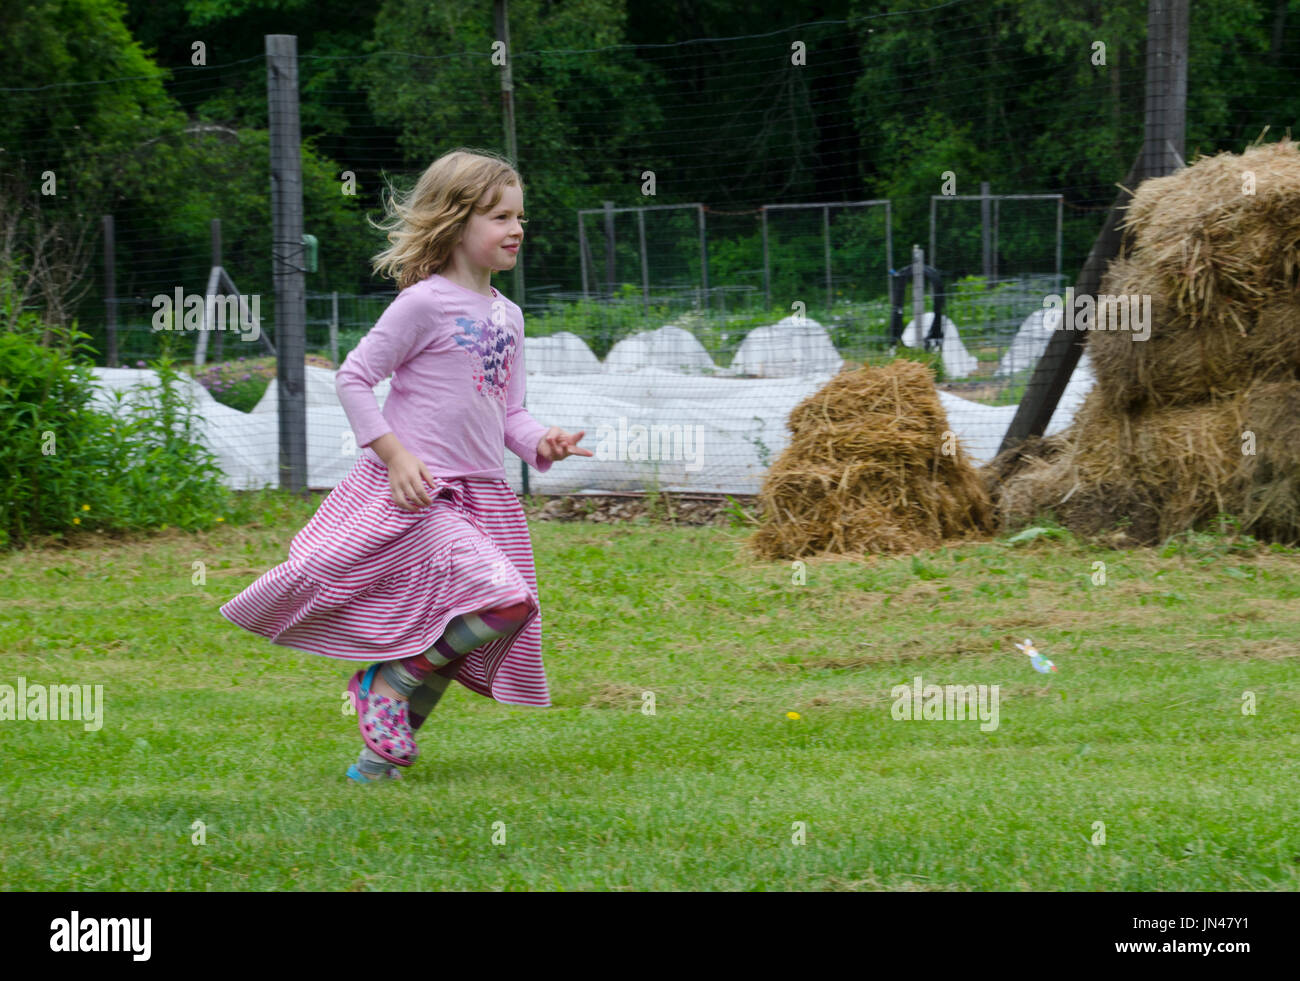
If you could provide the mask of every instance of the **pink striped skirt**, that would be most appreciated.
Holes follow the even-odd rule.
[[[457,615],[525,601],[534,609],[514,633],[495,639],[464,655],[457,681],[479,694],[510,705],[549,707],[551,703],[541,653],[541,615],[531,543],[523,509],[505,479],[434,478],[432,504],[407,512],[393,504],[386,466],[362,454],[346,477],[326,496],[309,522],[290,542],[288,561],[272,568],[219,609],[229,621],[279,645],[329,657],[368,662],[405,658],[428,650]]]

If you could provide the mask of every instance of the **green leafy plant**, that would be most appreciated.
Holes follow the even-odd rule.
[[[277,375],[277,363],[275,357],[267,356],[258,358],[240,357],[233,361],[215,362],[202,367],[186,366],[186,370],[221,403],[244,412],[250,412],[264,396],[270,382]],[[308,354],[305,359],[307,364],[333,370],[333,364],[324,355]]]
[[[276,367],[274,358],[247,359],[241,356],[237,360],[213,363],[200,368],[190,367],[193,377],[209,391],[218,402],[248,413],[261,400],[270,382],[276,375]]]
[[[109,468],[100,503],[100,522],[112,529],[137,529],[173,526],[186,529],[209,528],[230,511],[230,494],[221,482],[222,473],[213,452],[202,442],[196,405],[185,389],[182,374],[168,352],[149,365],[158,375],[158,383],[137,385],[128,392],[113,392],[112,424],[96,446],[98,469]]]
[[[946,376],[941,351],[927,351],[922,348],[913,348],[900,344],[895,349],[893,357],[884,360],[902,359],[911,360],[927,365],[931,368],[936,383],[946,381]]]
[[[729,517],[729,526],[733,528],[746,527],[759,524],[758,518],[747,510],[731,495],[726,495],[729,505],[725,512]]]
[[[94,379],[88,361],[78,361],[77,354],[85,352],[87,336],[73,328],[46,327],[34,314],[20,316],[16,329],[0,334],[0,472],[4,490],[0,497],[0,545],[20,545],[33,536],[58,532],[82,523],[83,507],[95,497],[96,474],[83,464],[107,428],[106,419],[90,409]],[[42,344],[43,334],[53,343]]]
[[[159,383],[112,394],[110,412],[96,410],[88,336],[75,328],[48,327],[35,314],[24,314],[13,329],[0,334],[0,472],[4,490],[0,504],[0,546],[17,547],[43,536],[63,537],[89,531],[122,531],[164,527],[205,528],[225,519],[232,503],[213,454],[200,441],[194,405],[169,354],[152,363]]]
[[[1041,539],[1045,540],[1068,541],[1071,537],[1070,531],[1062,527],[1045,525],[1026,528],[1004,540],[1002,544],[1014,547],[1029,543]]]
[[[751,437],[747,436],[743,438],[754,446],[761,465],[765,470],[770,467],[771,461],[771,451],[758,435]],[[763,421],[762,417],[753,416],[754,421],[758,423],[758,428],[761,432]]]

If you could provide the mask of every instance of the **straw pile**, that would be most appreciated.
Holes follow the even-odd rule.
[[[994,529],[991,503],[980,478],[955,438],[944,439],[949,427],[929,367],[914,361],[901,359],[887,365],[843,371],[793,409],[787,421],[792,440],[767,473],[759,495],[765,522],[750,540],[750,548],[764,560],[788,560],[820,553],[912,552],[945,542],[986,536]]]
[[[1131,203],[1124,226],[1133,232],[1133,254],[1110,263],[1099,293],[1152,296],[1150,339],[1141,342],[1131,331],[1113,330],[1102,316],[1087,341],[1097,380],[1069,431],[1001,455],[984,471],[1005,528],[1020,526],[1045,510],[1082,535],[1100,534],[1125,517],[1132,522],[1126,533],[1140,544],[1155,544],[1223,512],[1239,517],[1242,528],[1263,539],[1300,542],[1300,153],[1292,141],[1202,159],[1172,175],[1143,182]],[[1254,175],[1255,194],[1243,194],[1248,172]]]
[[[1244,391],[1199,405],[1169,408],[1148,408],[1132,414],[1116,414],[1103,407],[1100,387],[1090,392],[1071,429],[1055,444],[1046,440],[1048,450],[995,491],[1000,516],[1008,529],[1027,524],[1041,511],[1052,510],[1060,522],[1084,537],[1100,535],[1127,517],[1131,523],[1125,533],[1136,542],[1152,545],[1225,512],[1240,518],[1242,528],[1266,540],[1292,541],[1300,532],[1300,381],[1255,381]],[[1253,453],[1243,452],[1250,448],[1248,433],[1254,436]]]

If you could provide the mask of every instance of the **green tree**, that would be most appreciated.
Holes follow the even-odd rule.
[[[518,164],[526,184],[530,276],[544,282],[565,279],[577,263],[573,210],[610,198],[622,204],[641,203],[641,172],[655,169],[665,158],[647,158],[635,152],[642,130],[662,122],[649,72],[629,53],[591,52],[623,42],[625,12],[622,0],[587,0],[556,7],[538,0],[520,0],[510,6],[511,45],[517,51],[512,68],[517,126]],[[494,25],[490,7],[468,0],[431,5],[420,0],[385,0],[376,21],[371,57],[358,64],[356,78],[367,93],[376,119],[399,130],[402,150],[413,175],[458,144],[505,152],[500,89],[501,66],[492,64]],[[599,141],[593,145],[587,128],[595,118],[603,121]]]
[[[857,3],[854,18],[864,66],[854,91],[854,114],[867,176],[877,195],[895,197],[896,230],[914,238],[928,233],[928,197],[940,193],[941,172],[954,171],[959,194],[977,193],[980,181],[988,180],[994,193],[1064,193],[1067,203],[1064,270],[1068,279],[1076,271],[1143,140],[1147,0],[1062,4],[1057,0],[1010,0],[949,4],[918,11],[912,0]],[[1290,126],[1300,108],[1293,71],[1287,85],[1282,51],[1295,32],[1294,18],[1288,35],[1287,4],[1269,0],[1218,0],[1190,6],[1187,154],[1242,149],[1265,125]],[[1038,241],[1027,251],[1049,256],[1053,223],[1043,219],[1038,230],[1008,224],[1008,234]]]
[[[114,0],[31,0],[25,3],[0,6],[0,65],[4,76],[14,87],[5,90],[5,112],[0,115],[0,160],[6,172],[36,183],[44,172],[53,171],[57,181],[57,197],[85,208],[99,208],[151,180],[148,140],[184,122],[164,90],[165,74],[143,52],[123,23],[121,5]]]

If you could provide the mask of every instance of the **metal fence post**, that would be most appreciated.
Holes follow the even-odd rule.
[[[833,304],[831,257],[829,217],[829,205],[823,207],[823,224],[825,268],[827,295],[827,303],[828,313]]]
[[[770,262],[769,250],[767,217],[768,213],[768,206],[764,204],[761,208],[761,220],[764,273],[764,288],[766,309],[770,309],[771,303]]]
[[[338,352],[338,329],[339,325],[338,308],[338,291],[333,291],[331,303],[331,316],[329,336],[329,342],[332,361],[336,370],[340,367]]]
[[[982,273],[985,279],[985,289],[991,289],[993,285],[993,260],[990,224],[991,220],[990,182],[984,180],[980,185],[981,236],[982,256]],[[933,251],[931,255],[933,261]]]
[[[104,244],[104,263],[106,318],[106,349],[108,367],[118,367],[117,332],[117,315],[115,281],[115,238],[114,219],[112,215],[103,215],[102,221]]]
[[[923,326],[924,303],[924,253],[918,245],[914,244],[912,248],[913,316],[917,329],[918,340],[924,339],[927,333]],[[924,350],[924,343],[917,345]]]
[[[212,258],[211,263],[213,270],[222,266],[222,228],[220,219],[215,218],[210,220],[210,231]],[[214,344],[213,359],[217,362],[221,362],[223,358],[224,331],[216,331],[216,336]],[[205,323],[205,327],[209,325]]]

